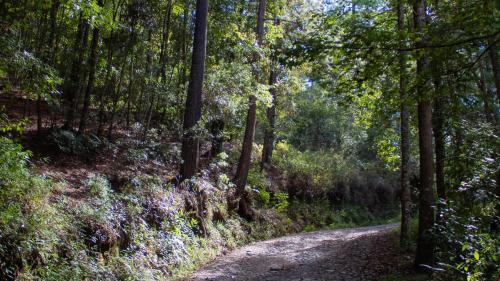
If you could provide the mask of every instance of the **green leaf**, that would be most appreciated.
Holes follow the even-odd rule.
[[[476,250],[474,253],[474,257],[478,262],[480,257],[480,256],[478,252]]]

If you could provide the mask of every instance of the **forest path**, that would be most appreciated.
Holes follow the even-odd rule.
[[[267,280],[271,281],[284,280],[340,280],[344,281],[365,280],[378,280],[382,276],[399,271],[402,264],[408,264],[410,256],[402,254],[398,248],[393,231],[397,226],[396,224],[344,229],[326,230],[297,234],[255,243],[245,246],[215,260],[197,271],[190,277],[184,280]]]

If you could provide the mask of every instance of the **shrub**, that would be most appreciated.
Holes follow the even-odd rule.
[[[30,155],[28,151],[23,151],[21,146],[8,139],[0,137],[0,242],[0,279],[6,280],[15,279],[25,266],[35,266],[48,263],[57,258],[57,245],[64,237],[60,234],[68,223],[65,214],[56,209],[49,201],[53,184],[48,180],[32,174],[27,165]]]
[[[104,143],[101,139],[96,136],[92,134],[76,134],[75,132],[64,130],[60,130],[52,132],[51,138],[61,151],[70,154],[81,156],[85,156],[92,155],[99,151],[99,150]]]
[[[287,209],[289,204],[288,201],[288,194],[284,192],[279,192],[275,194],[275,197],[274,202],[275,200],[274,207],[280,212],[286,212]]]

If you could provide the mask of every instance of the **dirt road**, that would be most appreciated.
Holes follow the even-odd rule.
[[[402,255],[396,248],[392,232],[396,225],[381,225],[368,227],[332,230],[325,230],[307,233],[303,233],[251,244],[220,257],[211,263],[195,272],[192,276],[185,280],[302,280],[337,280],[341,281],[362,280],[378,280],[382,276],[394,272],[409,256]]]

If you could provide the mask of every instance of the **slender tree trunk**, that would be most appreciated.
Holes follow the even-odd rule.
[[[42,15],[40,16],[40,20],[38,28],[38,40],[37,38],[38,43],[36,51],[37,55],[38,56],[44,58],[45,56],[45,52],[46,52],[48,48],[47,49],[44,43],[45,43],[45,38],[46,30],[45,26],[46,18],[45,11],[41,11]],[[42,112],[41,108],[42,102],[42,95],[39,91],[37,94],[36,104],[37,122],[37,136],[39,137],[41,136],[41,132],[43,128],[42,119]]]
[[[429,89],[428,75],[429,67],[429,59],[425,49],[421,49],[417,55],[417,69],[418,83],[417,87],[418,103],[419,154],[420,156],[420,181],[418,235],[415,263],[420,269],[422,264],[432,265],[434,258],[434,243],[430,233],[434,223],[434,215],[435,201],[433,189],[433,160],[432,137],[432,108],[431,99],[427,93]],[[413,4],[414,24],[416,30],[422,37],[426,24],[426,0],[414,0]],[[416,42],[417,48],[425,44],[425,39],[421,39]]]
[[[160,72],[160,76],[162,80],[163,83],[166,83],[166,67],[168,59],[168,48],[170,29],[171,16],[172,6],[172,0],[169,0],[167,3],[166,12],[163,25],[162,39],[160,55],[160,65],[161,67]]]
[[[488,41],[490,50],[489,49],[489,54],[493,71],[494,76],[494,80],[496,88],[496,93],[497,101],[500,105],[500,65],[498,53],[497,48],[498,42],[495,43],[493,39],[490,38]]]
[[[155,94],[150,97],[150,101],[148,109],[146,113],[146,124],[144,130],[144,138],[149,130],[149,129],[152,117],[153,111],[155,104],[156,100],[156,96]]]
[[[157,91],[154,91],[152,96],[150,96],[150,101],[148,110],[146,114],[146,124],[144,127],[143,138],[145,138],[149,130],[153,113],[158,94]],[[151,70],[150,66],[152,62],[152,52],[148,51],[148,53],[146,57],[146,76],[150,78],[151,78]],[[143,80],[143,87],[147,87],[147,80]],[[151,41],[151,31],[149,31],[148,40],[149,41]]]
[[[263,169],[271,164],[271,160],[274,146],[275,136],[275,129],[276,107],[276,99],[277,95],[276,92],[275,85],[277,81],[277,70],[270,70],[269,86],[270,84],[270,92],[273,100],[271,107],[267,108],[266,115],[268,123],[265,129],[264,141],[262,154],[261,165],[261,169]]]
[[[60,0],[54,0],[51,7],[50,12],[50,31],[48,40],[47,44],[48,48],[46,49],[46,53],[45,57],[47,62],[52,65],[53,63],[54,54],[55,52],[53,51],[55,46],[54,46],[56,34],[57,22],[57,13],[59,9],[60,5]]]
[[[127,95],[127,101],[126,120],[126,127],[130,129],[130,124],[131,104],[134,97],[133,92],[134,71],[134,57],[133,50],[131,56],[130,71],[129,78],[129,82],[127,90],[128,94]]]
[[[107,97],[111,93],[113,88],[112,77],[112,69],[114,49],[114,44],[113,46],[115,32],[116,31],[112,30],[108,39],[109,45],[108,43],[108,48],[106,68],[105,83],[104,90],[99,90],[98,100],[99,106],[98,121],[97,136],[102,136],[104,128],[105,103],[105,93]],[[120,8],[124,1],[119,1],[115,6],[113,1],[113,22],[116,22],[117,17],[119,13]]]
[[[120,98],[121,89],[124,72],[125,64],[126,63],[124,63],[121,68],[120,75],[118,82],[116,86],[117,87],[113,96],[113,103],[109,126],[108,129],[108,139],[112,139],[112,134],[114,127],[114,121],[116,114],[118,106],[118,102]],[[125,62],[126,61],[126,57],[124,61]]]
[[[182,157],[183,161],[180,172],[181,180],[189,179],[195,175],[198,169],[199,147],[199,139],[196,130],[201,114],[202,89],[204,76],[206,51],[207,31],[208,7],[208,0],[197,0],[194,38],[190,80],[186,102],[186,108],[184,118],[182,145]]]
[[[87,121],[90,102],[90,99],[93,91],[94,85],[96,66],[98,58],[97,50],[98,48],[100,32],[98,28],[94,26],[93,32],[90,52],[88,60],[89,62],[89,73],[88,82],[83,101],[83,106],[81,114],[80,122],[79,127],[79,133],[84,133],[87,125]]]
[[[120,70],[119,78],[117,82],[115,79],[112,83],[113,87],[111,89],[113,93],[112,96],[112,107],[111,114],[109,120],[108,132],[107,135],[108,139],[111,139],[113,130],[114,128],[114,121],[116,114],[121,93],[122,82],[125,70],[125,66],[127,61],[127,55],[126,55],[121,63]]]
[[[238,211],[240,215],[248,219],[253,219],[253,212],[250,205],[251,204],[249,196],[245,191],[246,184],[251,162],[252,149],[255,131],[256,119],[256,97],[252,94],[249,98],[249,104],[246,121],[246,126],[241,155],[240,156],[234,180],[236,185],[236,195],[240,197]],[[256,29],[257,39],[257,44],[262,47],[262,43],[264,34],[264,19],[266,8],[267,0],[260,0],[257,15],[257,25]],[[258,72],[256,72],[256,79],[260,81]],[[254,61],[258,62],[258,57],[255,56]]]
[[[496,93],[497,99],[497,103],[494,103],[493,109],[500,103],[500,59],[498,55],[498,40],[496,43],[492,38],[488,38],[488,44],[490,49],[489,53],[491,62],[491,66],[493,70],[493,75],[495,82]],[[496,184],[495,195],[500,198],[500,170],[497,170],[495,178]],[[494,8],[489,10],[497,12],[499,7],[498,1],[487,1],[487,5],[491,3]],[[495,133],[498,135],[500,131],[500,127],[498,125],[498,120],[496,115],[495,117]],[[498,220],[496,220],[491,227],[492,229],[496,229],[497,233],[500,226]],[[495,159],[497,159],[500,152],[500,148],[496,147],[493,157]],[[500,217],[500,204],[496,204],[496,211],[497,217]],[[496,109],[494,112],[497,113]]]
[[[43,128],[42,121],[42,108],[41,110],[42,102],[42,98],[40,93],[37,93],[36,107],[37,115],[37,136],[41,136],[41,132]]]
[[[82,65],[84,60],[84,56],[87,43],[88,31],[89,25],[87,21],[83,16],[81,12],[77,35],[75,40],[75,44],[73,48],[75,56],[72,65],[70,74],[64,87],[64,92],[66,107],[66,115],[65,122],[63,128],[67,130],[72,130],[73,128],[74,119],[76,107],[76,97],[78,97],[79,85],[81,80],[82,72]]]
[[[113,87],[111,74],[112,68],[113,52],[113,48],[114,32],[111,32],[109,39],[109,42],[107,58],[106,72],[105,79],[105,85],[104,90],[99,91],[98,100],[99,106],[98,121],[97,136],[101,136],[103,132],[105,108],[105,101],[104,97],[105,93],[108,94],[111,92]]]
[[[55,49],[55,45],[54,47],[55,42],[57,22],[57,13],[59,9],[60,4],[61,4],[59,0],[54,0],[51,5],[49,22],[50,26],[50,30],[46,48],[44,52],[44,58],[45,62],[54,67]],[[38,93],[37,98],[36,106],[37,110],[37,133],[40,137],[42,126],[42,112],[41,108],[42,100],[40,93]]]
[[[434,110],[433,114],[434,122],[433,130],[434,134],[435,152],[436,165],[435,169],[436,179],[436,188],[438,197],[440,201],[446,200],[446,195],[445,176],[444,172],[445,162],[445,156],[444,123],[444,111],[445,102],[444,97],[441,92],[442,90],[442,86],[441,79],[436,72],[434,75],[434,84],[436,93],[436,97],[434,99]]]
[[[481,96],[483,100],[484,114],[485,114],[487,120],[494,126],[496,126],[497,122],[497,114],[493,108],[494,108],[494,98],[491,97],[491,94],[489,90],[486,85],[484,73],[484,67],[485,67],[483,63],[481,63],[479,67],[479,69],[480,75],[478,81],[476,83],[479,90],[481,94]]]
[[[221,153],[224,140],[224,136],[223,133],[225,124],[223,119],[222,118],[218,118],[216,119],[211,121],[209,125],[209,128],[211,136],[211,144],[210,157],[214,157]]]
[[[400,106],[400,124],[401,158],[400,177],[401,199],[401,224],[400,243],[402,247],[408,247],[410,238],[411,201],[411,194],[409,180],[409,169],[410,147],[409,122],[408,95],[406,89],[406,60],[407,52],[403,51],[399,51],[399,84]],[[398,0],[397,8],[398,18],[398,24],[397,28],[400,33],[404,32],[405,28],[405,10],[403,0]],[[401,36],[401,47],[403,44],[404,37]]]

